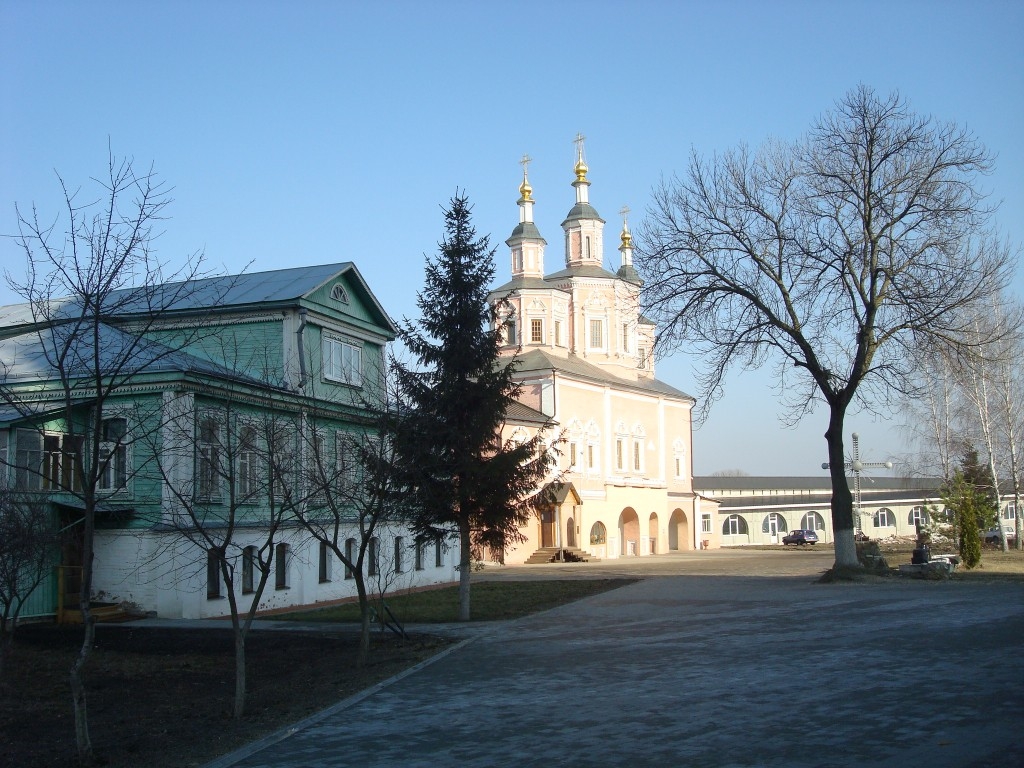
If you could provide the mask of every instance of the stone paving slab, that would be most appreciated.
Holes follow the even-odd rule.
[[[209,767],[390,766],[506,765],[641,766],[972,766],[1020,765],[1024,698],[1020,661],[1024,645],[1024,585],[1012,583],[923,582],[897,579],[821,586],[814,579],[831,562],[831,553],[775,553],[771,556],[705,558],[696,565],[671,556],[590,565],[588,573],[647,576],[632,585],[530,617],[487,627],[436,659],[256,745],[213,762]],[[484,579],[527,570],[541,579],[553,567],[496,569]]]

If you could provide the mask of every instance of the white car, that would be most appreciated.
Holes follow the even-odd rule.
[[[998,544],[1002,541],[999,527],[994,527],[984,532],[983,541],[988,544]],[[1016,538],[1015,530],[1011,525],[1003,526],[1003,530],[1007,541],[1011,542]]]

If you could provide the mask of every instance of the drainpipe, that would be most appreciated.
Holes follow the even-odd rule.
[[[296,331],[298,352],[299,372],[299,382],[298,387],[301,391],[305,387],[307,380],[307,374],[303,340],[303,331],[306,325],[307,309],[300,306],[298,311],[300,322]]]

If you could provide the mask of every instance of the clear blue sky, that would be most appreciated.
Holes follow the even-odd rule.
[[[509,277],[506,238],[516,223],[521,154],[529,153],[538,227],[549,242],[546,264],[554,272],[562,258],[560,223],[572,204],[573,136],[585,133],[593,204],[608,222],[606,252],[617,257],[618,209],[629,204],[635,229],[659,178],[682,169],[691,146],[706,155],[745,142],[755,146],[769,137],[794,139],[849,89],[862,82],[884,93],[899,88],[917,111],[966,125],[998,156],[996,171],[984,183],[1001,206],[1000,229],[1016,244],[1024,241],[1024,3],[1017,0],[841,2],[373,2],[0,2],[0,235],[15,232],[15,201],[55,214],[60,203],[54,170],[75,186],[103,172],[109,140],[114,152],[154,168],[175,191],[159,253],[171,263],[200,248],[212,263],[232,271],[353,260],[393,317],[414,315],[425,253],[433,253],[442,230],[441,206],[460,188],[475,205],[475,226],[498,246],[499,282]],[[738,468],[753,474],[822,474],[825,416],[820,409],[795,430],[781,427],[777,398],[766,375],[736,375],[694,440],[696,473]],[[864,459],[882,460],[905,450],[891,423],[865,414],[850,417],[847,431],[860,431]],[[693,359],[678,355],[659,361],[659,378],[694,393]],[[9,238],[0,238],[0,265],[17,275],[24,272],[24,258]],[[4,285],[0,305],[17,300]]]

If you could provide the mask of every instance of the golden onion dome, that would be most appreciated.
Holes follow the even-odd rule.
[[[530,201],[532,198],[532,188],[527,179],[526,175],[524,173],[524,178],[522,183],[519,188],[521,195],[521,201]]]
[[[575,171],[577,181],[586,181],[586,175],[589,169],[584,161],[581,157],[576,164],[574,169]]]

